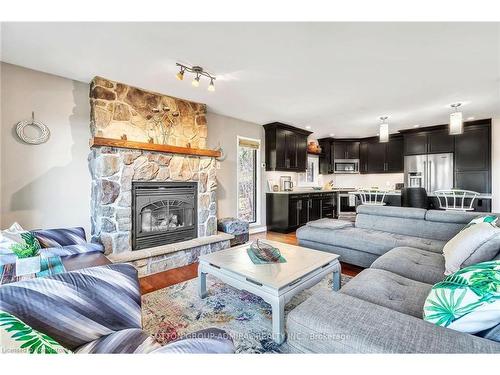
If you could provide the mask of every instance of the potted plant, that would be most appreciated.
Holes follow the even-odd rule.
[[[24,240],[25,244],[18,243],[14,244],[11,248],[12,252],[16,255],[16,276],[20,276],[39,272],[41,268],[40,259],[40,245],[37,239],[30,232],[21,233],[21,238]]]

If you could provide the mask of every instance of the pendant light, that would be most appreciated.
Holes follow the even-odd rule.
[[[450,105],[453,111],[450,115],[449,132],[450,135],[455,135],[462,134],[464,129],[463,122],[463,115],[461,111],[459,111],[459,107],[463,104],[459,103],[455,103]]]
[[[381,116],[380,119],[382,121],[380,125],[379,134],[379,142],[382,143],[387,143],[389,140],[389,124],[386,122],[388,118],[388,116]]]

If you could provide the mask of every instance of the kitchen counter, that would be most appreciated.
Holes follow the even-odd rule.
[[[338,189],[333,189],[329,190],[325,189],[318,190],[308,189],[299,189],[291,191],[266,192],[269,194],[301,194],[322,193],[333,193],[340,192],[347,193],[354,190],[351,188],[336,188]]]
[[[388,196],[400,196],[402,191],[396,190],[393,191],[389,191],[385,192],[385,195]],[[476,199],[492,199],[492,194],[482,193],[478,195]],[[357,191],[352,190],[347,193],[349,194],[359,194],[359,192]],[[426,196],[430,197],[436,197],[436,194],[432,193],[431,193]],[[380,191],[378,195],[382,195],[384,191]]]

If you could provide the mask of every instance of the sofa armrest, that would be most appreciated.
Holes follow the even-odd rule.
[[[48,335],[65,347],[72,350],[85,344],[117,331],[132,328],[141,328],[141,299],[137,271],[133,266],[126,264],[114,264],[112,265],[95,267],[12,283],[0,286],[0,310],[8,312],[17,317],[35,329]]]
[[[345,294],[325,291],[320,291],[307,300],[289,313],[287,320],[288,341],[290,345],[304,352],[337,353],[500,353],[500,343],[450,329],[437,326],[425,321]]]
[[[235,348],[232,339],[225,331],[215,328],[211,328],[192,333],[153,351],[152,354],[169,353],[173,353],[180,354],[184,353],[188,354],[230,354],[235,352]]]

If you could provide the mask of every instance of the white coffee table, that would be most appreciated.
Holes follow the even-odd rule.
[[[247,291],[258,296],[271,305],[272,309],[272,328],[273,340],[280,344],[285,341],[285,333],[284,308],[286,303],[299,292],[316,284],[328,274],[333,272],[333,290],[337,291],[340,287],[341,267],[337,255],[310,249],[303,247],[290,245],[278,242],[265,240],[264,242],[269,243],[278,248],[287,261],[286,263],[263,264],[254,264],[250,259],[246,251],[250,243],[210,254],[200,256],[198,269],[199,283],[199,294],[201,298],[207,297],[206,282],[206,274],[210,274],[238,289]]]

